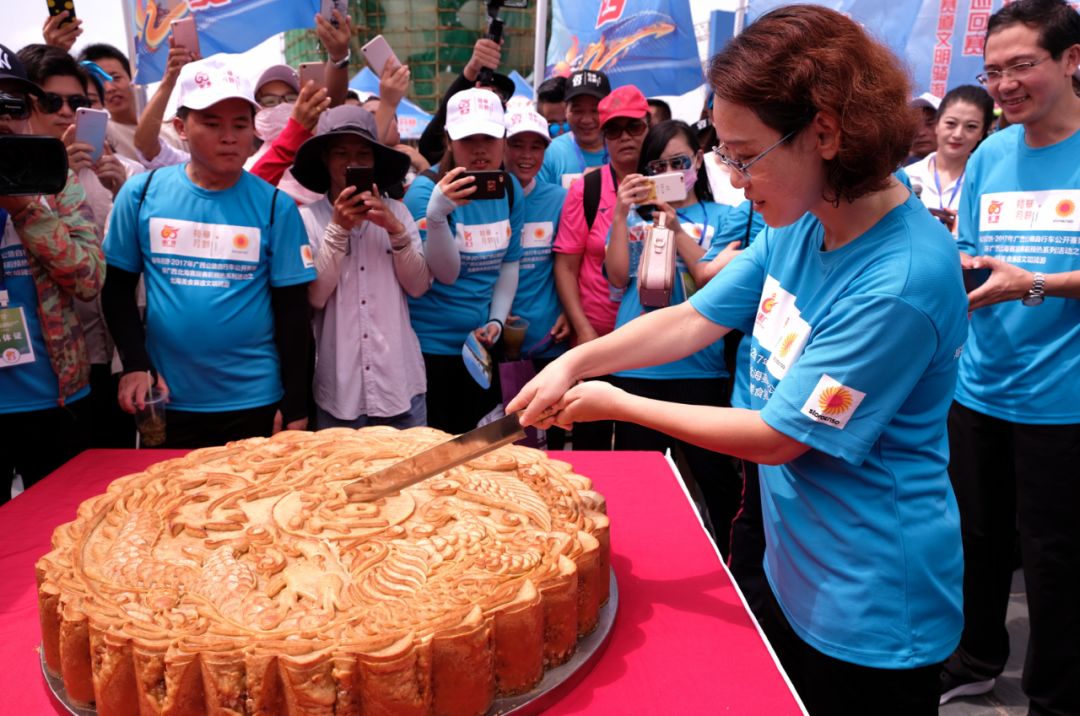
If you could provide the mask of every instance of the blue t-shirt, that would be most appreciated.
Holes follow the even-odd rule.
[[[734,240],[748,246],[765,227],[764,221],[759,213],[753,212],[751,202],[744,201],[727,214],[721,228],[701,262],[709,262],[716,258],[723,249]],[[749,381],[747,372],[737,369],[732,384],[731,407],[750,408]],[[740,367],[749,365],[750,361],[751,339],[750,335],[744,335],[740,340],[735,360],[735,366]],[[748,233],[747,228],[748,221],[750,225]]]
[[[8,309],[21,309],[22,321],[17,320],[15,313],[4,313],[14,319],[12,324],[0,327],[5,335],[0,335],[6,345],[9,338],[24,345],[28,336],[33,356],[32,362],[26,362],[25,351],[20,351],[18,356],[13,354],[0,356],[0,415],[57,408],[59,398],[59,380],[52,367],[42,331],[38,311],[38,296],[22,241],[6,212],[0,209],[0,260],[2,267],[0,287],[8,292]],[[89,386],[85,386],[64,401],[70,403],[89,394]],[[25,334],[21,328],[25,321]]]
[[[659,380],[723,378],[727,376],[723,353],[723,339],[701,350],[684,358],[661,365],[617,372],[615,376]],[[650,224],[644,221],[636,211],[630,211],[627,222],[629,249],[629,280],[618,309],[616,320],[616,329],[649,311],[642,305],[639,298],[637,276],[645,232]],[[705,248],[712,246],[727,215],[732,211],[732,207],[710,202],[700,202],[676,210],[683,230]],[[692,278],[681,256],[676,255],[677,275],[669,305],[676,305],[687,300],[688,288],[693,286]]]
[[[566,190],[559,186],[535,181],[531,192],[524,197],[525,213],[521,236],[522,251],[518,286],[511,313],[530,321],[522,348],[522,356],[547,358],[559,355],[567,350],[567,342],[555,343],[550,340],[551,332],[562,310],[556,291],[553,272],[552,243],[557,230]]]
[[[412,326],[420,341],[422,352],[435,355],[458,355],[469,333],[487,322],[494,289],[502,263],[519,261],[521,257],[521,230],[525,213],[524,195],[516,178],[509,174],[508,189],[515,194],[512,211],[509,198],[473,201],[454,210],[449,217],[449,224],[461,257],[461,266],[457,280],[451,286],[436,280],[421,298],[409,298],[409,309]],[[404,203],[416,221],[422,240],[427,241],[426,209],[435,184],[428,177],[418,176],[404,197]]]
[[[567,189],[571,181],[582,175],[586,168],[601,166],[609,161],[606,147],[596,151],[584,151],[575,141],[572,132],[555,137],[546,149],[543,164],[536,178],[538,182],[554,184]]]
[[[946,421],[956,380],[958,358],[966,335],[966,302],[955,244],[949,233],[913,194],[860,237],[838,249],[823,252],[824,227],[810,214],[779,230],[766,228],[749,248],[689,300],[709,320],[751,333],[750,389],[752,406],[769,426],[812,448],[788,464],[759,467],[766,538],[765,574],[795,633],[814,648],[834,658],[876,668],[909,668],[941,662],[957,646],[962,626],[962,555],[957,504],[949,481]]]
[[[140,208],[138,199],[151,174],[130,179],[117,196],[104,248],[108,265],[143,274],[146,287],[147,350],[152,361],[170,386],[170,408],[195,412],[219,412],[259,407],[279,402],[283,393],[269,288],[306,283],[315,279],[311,249],[295,203],[282,193],[273,201],[274,187],[245,171],[231,188],[215,192],[197,186],[187,177],[184,164],[156,171]]]
[[[1080,131],[1054,145],[1035,149],[1026,145],[1023,125],[1014,125],[987,138],[969,160],[959,208],[959,250],[970,254],[993,256],[1033,272],[1054,273],[1080,270]],[[1040,306],[1029,307],[1016,300],[999,303],[972,312],[969,339],[960,362],[960,373],[956,401],[978,412],[1017,423],[1038,424],[1080,424],[1080,300],[1047,296]]]

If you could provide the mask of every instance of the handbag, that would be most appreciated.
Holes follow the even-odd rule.
[[[643,244],[638,270],[638,290],[640,303],[646,307],[665,307],[670,304],[676,273],[675,234],[665,226],[666,215],[657,211],[655,218],[655,223],[647,229]]]

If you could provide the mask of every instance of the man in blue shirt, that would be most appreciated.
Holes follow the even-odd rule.
[[[157,372],[157,386],[170,395],[165,444],[170,447],[197,447],[306,426],[308,383],[307,362],[309,341],[306,284],[315,278],[311,249],[294,203],[242,168],[253,148],[255,103],[249,83],[217,60],[211,59],[185,65],[180,75],[176,130],[190,144],[191,160],[128,182],[117,197],[104,248],[108,267],[104,296],[106,317],[125,364],[118,395],[121,407],[130,412],[143,403],[151,384],[150,372]],[[146,287],[147,300],[145,336],[135,304],[135,285],[141,271]]]
[[[607,162],[608,158],[601,132],[598,105],[611,91],[610,82],[604,73],[596,70],[582,70],[572,74],[567,81],[565,94],[566,108],[566,117],[571,129],[570,133],[557,136],[547,149],[542,167],[536,179],[541,182],[560,185],[565,189],[591,167],[599,167]]]
[[[991,690],[1009,655],[1009,639],[1005,624],[1013,566],[1012,553],[1018,523],[1031,630],[1023,681],[1032,714],[1080,714],[1080,524],[1075,511],[1080,502],[1080,219],[1080,102],[1072,77],[1080,60],[1080,15],[1063,0],[1022,0],[1009,4],[990,18],[985,45],[985,72],[979,77],[1012,126],[984,140],[969,162],[961,199],[959,244],[965,269],[991,269],[988,281],[970,293],[970,335],[961,358],[957,390],[950,417],[951,474],[960,508],[964,547],[964,632],[958,649],[945,664],[941,701]]]

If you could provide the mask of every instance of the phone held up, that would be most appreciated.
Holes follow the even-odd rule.
[[[49,16],[52,17],[58,15],[66,10],[69,14],[60,25],[66,24],[75,19],[76,15],[73,0],[47,0],[47,5]]]
[[[466,198],[470,200],[478,200],[501,199],[506,196],[506,173],[501,171],[469,171],[461,173],[461,177],[472,176],[477,190]]]
[[[365,192],[374,191],[374,171],[373,167],[349,166],[346,169],[346,185],[355,187],[357,194]]]
[[[398,66],[402,65],[384,37],[380,34],[364,45],[361,49],[367,63],[377,77],[381,77],[387,66]]]
[[[649,196],[643,204],[649,204],[659,200],[668,203],[685,200],[687,193],[682,172],[670,172],[647,177],[651,185]]]
[[[299,79],[301,88],[305,87],[309,81],[314,81],[316,90],[325,86],[325,65],[321,62],[304,62],[299,65]]]
[[[171,30],[174,43],[177,47],[182,47],[195,56],[199,56],[199,41],[194,16],[188,16],[175,20],[170,23]]]
[[[965,290],[968,294],[978,288],[988,280],[992,270],[988,268],[972,268],[970,269],[963,269],[963,281]]]
[[[97,162],[103,154],[105,144],[106,132],[109,115],[107,111],[81,107],[76,112],[76,122],[75,139],[80,142],[84,142],[92,146],[93,150],[91,158],[93,162]]]
[[[321,0],[320,15],[335,27],[338,27],[338,21],[333,18],[333,10],[337,10],[342,17],[348,17],[348,0]]]

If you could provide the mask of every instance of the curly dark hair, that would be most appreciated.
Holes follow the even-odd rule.
[[[807,126],[819,111],[835,116],[840,128],[840,148],[836,157],[826,162],[826,200],[839,204],[885,188],[894,172],[907,155],[916,131],[916,113],[909,105],[911,85],[903,65],[892,52],[869,36],[855,21],[838,12],[820,6],[794,5],[776,9],[759,17],[710,61],[709,81],[718,98],[749,108],[763,123],[783,135]]]

